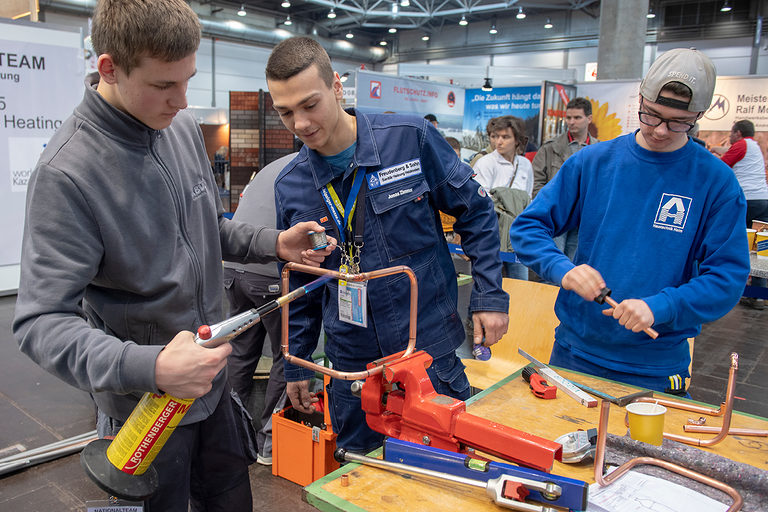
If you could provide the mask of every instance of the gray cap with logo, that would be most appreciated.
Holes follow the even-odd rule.
[[[645,99],[659,104],[693,112],[704,112],[709,108],[714,91],[716,79],[716,72],[713,62],[699,50],[678,48],[667,51],[654,61],[640,85],[640,93]],[[663,87],[672,82],[678,82],[687,86],[691,91],[692,95],[689,103],[659,96]]]

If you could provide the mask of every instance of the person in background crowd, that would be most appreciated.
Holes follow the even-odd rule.
[[[588,128],[592,120],[592,106],[588,99],[577,97],[569,101],[566,107],[566,124],[568,128],[566,132],[544,143],[536,154],[532,162],[534,179],[532,197],[535,198],[541,189],[553,179],[565,161],[572,155],[586,146],[597,143],[597,139],[589,134]],[[578,228],[559,235],[555,240],[557,246],[569,259],[573,260],[578,244]]]
[[[229,160],[228,156],[229,152],[229,148],[226,146],[220,146],[216,151],[214,155],[213,170],[217,186],[218,186],[220,194],[226,191],[227,175]]]
[[[475,324],[474,343],[492,345],[507,331],[508,296],[502,289],[498,229],[491,202],[471,177],[471,169],[460,161],[445,139],[425,119],[404,115],[372,115],[342,108],[343,86],[324,49],[310,37],[293,37],[278,44],[270,54],[265,75],[274,106],[286,128],[302,139],[306,145],[277,178],[275,188],[278,226],[289,226],[306,219],[320,219],[329,232],[339,235],[343,249],[324,261],[325,268],[355,273],[402,265],[411,266],[418,280],[418,328],[416,345],[434,358],[427,371],[437,392],[461,399],[469,398],[470,387],[461,362],[455,352],[465,339],[462,323],[457,310],[457,286],[455,269],[441,230],[438,209],[458,218],[453,228],[461,235],[463,248],[472,259],[473,291],[469,302]],[[329,281],[322,289],[292,302],[290,309],[290,353],[309,360],[317,344],[321,324],[327,337],[325,352],[337,371],[360,371],[373,360],[405,349],[408,339],[410,290],[404,275],[356,283]],[[360,402],[350,391],[351,382],[333,379],[328,388],[330,414],[338,446],[364,453],[382,443],[383,436],[367,427]],[[313,412],[316,399],[308,388],[314,372],[287,363],[285,371],[289,399],[298,411]],[[292,290],[313,277],[292,272]],[[352,296],[360,299],[353,306]]]
[[[658,391],[687,395],[685,384],[691,359],[687,339],[697,336],[703,323],[712,321],[729,312],[741,296],[750,268],[744,225],[747,203],[733,172],[704,148],[689,139],[687,133],[711,104],[716,78],[715,66],[702,52],[690,49],[668,50],[652,64],[640,87],[639,131],[585,148],[567,159],[553,180],[540,191],[533,203],[516,218],[511,231],[512,244],[521,260],[545,279],[562,285],[554,308],[559,319],[550,364]],[[554,244],[552,237],[579,227],[579,247],[573,262]],[[618,307],[599,306],[594,300],[609,286]],[[654,326],[659,338],[653,340],[642,330]]]
[[[39,365],[66,382],[90,393],[97,406],[97,432],[102,439],[118,432],[144,393],[168,394],[178,398],[196,399],[152,463],[158,474],[159,490],[143,504],[147,512],[179,512],[211,510],[252,511],[248,465],[256,456],[244,450],[247,412],[231,398],[225,369],[230,344],[207,349],[195,343],[193,330],[223,320],[222,258],[254,263],[288,259],[318,266],[334,247],[314,253],[306,232],[323,228],[315,222],[300,223],[285,232],[225,220],[199,125],[186,109],[186,89],[195,71],[201,29],[198,17],[183,0],[100,0],[93,14],[92,37],[98,72],[87,76],[84,99],[50,139],[29,181],[22,249],[21,276],[12,330],[21,350]]]
[[[494,143],[491,137],[492,129],[492,124],[496,118],[490,118],[486,125],[486,133],[488,137],[489,141],[488,146],[477,153],[470,158],[469,164],[474,170],[474,166],[479,159],[484,156],[494,151],[495,148]]]
[[[753,220],[759,220],[768,221],[768,183],[766,183],[766,169],[762,150],[754,139],[755,130],[752,122],[747,119],[735,122],[730,132],[729,139],[731,146],[726,150],[715,150],[721,153],[721,160],[731,167],[743,191],[747,201],[746,222],[746,227],[751,228]],[[741,303],[750,307],[761,310],[765,308],[765,300],[760,298],[745,297],[741,299]],[[768,284],[768,280],[752,276],[751,281],[752,286],[765,288]]]
[[[698,144],[702,145],[702,146],[706,147],[706,142],[698,137],[698,135],[700,127],[698,122],[697,122],[688,134],[691,139]]]
[[[459,245],[461,244],[461,236],[453,230],[453,226],[456,222],[456,218],[440,211],[440,219],[446,241]],[[461,146],[458,140],[453,137],[446,137],[446,140],[454,150],[461,161]],[[470,259],[464,254],[458,254],[457,256],[466,261]]]
[[[232,351],[228,359],[228,379],[232,388],[240,397],[243,403],[247,405],[253,386],[253,376],[262,355],[265,338],[269,335],[272,363],[265,394],[264,406],[259,417],[259,428],[257,434],[258,464],[267,465],[272,464],[272,414],[285,406],[286,400],[283,356],[281,346],[282,332],[280,314],[272,313],[261,318],[260,322],[231,341]],[[230,315],[239,314],[268,303],[282,295],[279,269],[276,262],[243,264],[234,262],[224,262],[224,287],[230,306]],[[268,164],[257,172],[244,191],[232,220],[257,225],[275,225],[274,182],[278,174],[298,153],[293,153]]]
[[[435,115],[433,114],[428,114],[424,116],[424,120],[425,119],[429,122],[437,129],[439,124],[437,119]]]
[[[502,252],[511,252],[509,241],[509,227],[513,219],[530,203],[533,184],[533,176],[531,164],[522,154],[527,141],[522,120],[514,116],[502,116],[495,119],[491,127],[491,138],[495,147],[494,151],[480,158],[475,165],[475,179],[493,198],[496,211],[499,215],[499,223]],[[528,269],[522,263],[504,261],[506,277],[524,280],[528,280]]]
[[[459,141],[455,138],[453,137],[446,137],[446,140],[449,144],[454,150],[459,158],[460,160],[461,158],[461,145]]]

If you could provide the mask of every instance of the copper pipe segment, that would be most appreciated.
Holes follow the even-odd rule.
[[[743,428],[730,428],[728,432],[729,435],[755,436],[760,437],[768,437],[768,430]],[[700,425],[684,425],[684,431],[695,433],[718,433],[721,431],[721,427],[706,426]]]
[[[357,274],[342,273],[327,269],[290,262],[285,264],[282,271],[282,295],[288,294],[289,284],[289,277],[291,270],[317,275],[327,275],[342,280],[356,282],[368,281],[374,279],[405,272],[410,281],[409,339],[407,347],[402,357],[406,357],[413,353],[415,348],[417,327],[417,316],[418,286],[415,274],[408,266],[398,266]],[[363,379],[383,371],[385,365],[380,365],[367,370],[356,372],[344,372],[332,369],[294,356],[289,353],[289,304],[285,302],[282,306],[282,349],[285,360],[292,364],[298,365],[334,378],[344,380],[356,380]]]
[[[607,475],[603,476],[603,472],[610,406],[610,401],[602,400],[601,407],[595,456],[595,468],[594,473],[595,481],[601,486],[607,486],[614,482],[635,466],[645,464],[658,466],[717,489],[727,494],[732,498],[733,502],[726,512],[735,512],[740,510],[743,504],[743,500],[740,494],[732,487],[718,480],[711,478],[689,469],[667,461],[651,457],[639,457],[631,459]]]
[[[728,381],[725,400],[717,412],[721,413],[723,417],[723,423],[716,436],[710,439],[701,439],[675,434],[664,432],[663,437],[675,441],[691,445],[709,447],[716,445],[726,438],[729,433],[732,416],[736,376],[738,368],[738,354],[734,352],[730,354],[730,364]],[[640,397],[634,402],[644,402],[657,403],[668,407],[700,413],[708,414],[703,407],[684,403],[679,401],[663,399],[657,399],[650,397]]]

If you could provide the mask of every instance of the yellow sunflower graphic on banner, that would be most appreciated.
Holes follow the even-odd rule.
[[[623,134],[623,130],[620,122],[615,113],[608,114],[609,106],[608,102],[601,104],[597,100],[587,97],[592,106],[593,118],[592,123],[596,126],[598,135],[596,136],[602,141],[606,141],[617,137]]]

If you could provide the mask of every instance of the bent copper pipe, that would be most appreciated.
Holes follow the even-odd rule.
[[[658,466],[717,489],[727,494],[732,498],[733,502],[726,512],[735,512],[740,510],[743,504],[743,500],[740,494],[732,487],[720,481],[673,463],[652,457],[637,457],[626,462],[607,475],[603,476],[603,470],[605,455],[605,448],[607,436],[610,402],[603,400],[601,406],[596,448],[594,477],[596,482],[601,486],[607,486],[614,482],[635,466],[645,464]]]
[[[728,436],[732,417],[736,375],[738,368],[738,354],[734,352],[730,354],[731,361],[729,371],[729,375],[725,400],[719,410],[710,409],[678,401],[666,399],[657,399],[650,397],[640,397],[634,402],[642,402],[657,403],[668,407],[700,413],[709,414],[707,411],[713,411],[718,413],[713,415],[723,415],[723,420],[722,427],[717,431],[718,435],[710,439],[699,439],[682,435],[664,432],[662,437],[672,440],[691,445],[709,447],[718,444]]]
[[[409,339],[408,344],[402,357],[408,357],[415,349],[417,326],[417,310],[418,286],[415,274],[408,266],[398,266],[357,274],[342,273],[327,269],[290,262],[285,264],[282,273],[282,286],[283,294],[287,294],[289,287],[289,277],[291,270],[317,275],[329,275],[333,278],[355,282],[361,282],[401,273],[406,274],[410,281]],[[282,307],[282,350],[285,360],[292,364],[298,365],[334,378],[344,380],[354,380],[363,379],[382,372],[384,368],[383,364],[367,370],[355,372],[345,372],[332,369],[297,357],[289,353],[289,306],[287,302]]]

